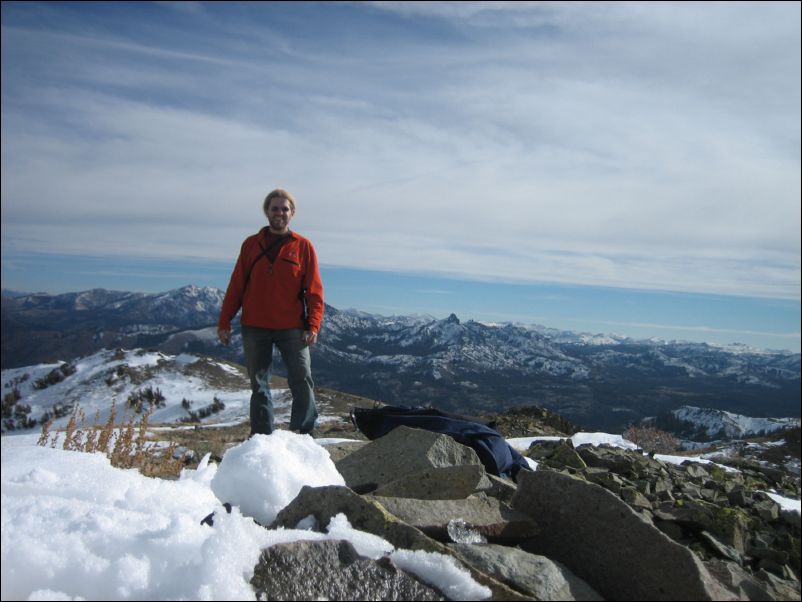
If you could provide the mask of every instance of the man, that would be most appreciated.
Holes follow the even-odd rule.
[[[295,200],[287,190],[275,189],[266,196],[262,207],[270,225],[244,240],[224,298],[218,326],[218,336],[223,345],[229,345],[231,337],[231,320],[242,307],[241,320],[243,343],[252,392],[250,403],[251,434],[271,434],[274,426],[274,414],[270,386],[272,367],[273,344],[278,347],[287,370],[288,382],[293,398],[290,430],[310,435],[317,419],[309,347],[316,343],[324,311],[323,290],[315,251],[310,241],[290,230],[289,225],[295,213]]]

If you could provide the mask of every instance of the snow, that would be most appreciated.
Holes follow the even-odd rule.
[[[790,511],[802,514],[802,502],[799,500],[789,499],[771,492],[764,492],[779,505],[783,510]]]
[[[184,470],[177,481],[148,478],[133,469],[123,470],[112,467],[106,456],[37,446],[38,435],[2,436],[2,599],[56,600],[83,599],[129,600],[134,599],[256,600],[249,581],[262,549],[282,542],[331,538],[350,540],[360,552],[375,559],[387,553],[397,565],[440,588],[453,599],[484,599],[490,596],[489,589],[478,584],[448,556],[397,549],[379,537],[353,529],[343,514],[333,518],[326,534],[300,529],[267,530],[259,526],[248,513],[252,506],[264,521],[304,484],[342,482],[323,448],[309,436],[277,431],[272,435],[255,437],[228,451],[219,467],[204,459],[196,470]],[[215,510],[214,527],[202,526],[199,520]],[[235,500],[242,503],[227,514],[221,503]],[[223,491],[221,500],[214,491]]]
[[[105,456],[37,446],[39,433],[2,436],[2,531],[1,598],[38,600],[75,599],[224,599],[255,600],[249,580],[263,547],[304,539],[348,539],[362,555],[376,559],[388,554],[394,563],[438,587],[453,599],[485,599],[491,594],[448,556],[397,549],[382,538],[353,529],[344,515],[335,516],[324,532],[311,531],[315,519],[301,521],[300,528],[267,530],[255,523],[270,524],[279,510],[292,500],[304,485],[315,486],[344,483],[323,446],[345,439],[317,439],[278,430],[269,436],[258,435],[227,451],[219,466],[203,460],[196,470],[186,470],[174,481],[143,477],[138,471],[113,468]],[[141,383],[114,381],[113,387],[104,381],[110,370],[124,364],[131,368],[194,366],[199,360],[191,354],[170,355],[127,351],[121,357],[107,350],[75,362],[76,374],[43,390],[33,390],[33,383],[61,364],[49,364],[3,371],[3,394],[17,386],[36,417],[67,397],[78,399],[89,418],[99,409],[104,422],[112,397],[122,402],[132,390],[148,385],[163,391],[169,406],[154,413],[153,420],[175,420],[187,413],[179,408],[182,397],[192,400],[196,411],[217,395],[227,406],[215,419],[226,421],[218,426],[240,423],[247,416],[250,393],[244,376],[242,390],[213,389],[193,375],[166,370]],[[571,439],[575,447],[586,444],[637,448],[621,436],[604,433],[577,433]],[[289,421],[291,398],[288,390],[278,389],[273,392],[277,423]],[[561,437],[526,437],[507,440],[521,452],[537,440],[557,440]],[[769,493],[784,508],[800,513],[800,502]],[[704,458],[659,455],[655,458],[671,462],[710,462]],[[200,519],[215,511],[214,527],[200,525]],[[224,371],[238,376],[237,369],[218,363]],[[230,515],[224,510],[223,502],[235,504]]]
[[[661,461],[678,465],[681,465],[685,462],[689,461],[702,464],[713,464],[723,469],[728,472],[740,472],[740,471],[726,465],[716,463],[703,457],[692,457],[675,455],[661,454],[655,454],[654,458]]]
[[[199,359],[199,357],[188,354],[183,353],[176,356],[175,359],[176,364],[183,365],[190,365],[196,363]]]
[[[688,422],[703,429],[708,436],[714,436],[723,430],[728,438],[736,438],[763,433],[769,433],[788,428],[800,426],[800,418],[769,418],[749,417],[722,410],[689,406],[683,406],[671,412],[679,420]]]
[[[609,445],[626,449],[638,449],[638,446],[631,442],[624,439],[621,435],[617,435],[605,433],[591,433],[579,432],[569,438],[575,448],[587,444],[596,446],[605,445]],[[556,436],[536,436],[530,437],[510,438],[506,440],[508,444],[517,450],[522,452],[528,449],[532,443],[540,441],[559,441],[567,438]]]
[[[244,513],[264,525],[272,523],[279,511],[292,501],[298,494],[303,486],[345,485],[343,478],[336,469],[326,450],[319,445],[315,445],[309,435],[298,436],[288,431],[277,431],[270,435],[256,435],[226,453],[211,483],[212,490],[218,499],[229,502],[240,507]],[[307,467],[316,467],[311,472]]]

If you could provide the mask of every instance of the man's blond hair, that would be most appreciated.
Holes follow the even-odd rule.
[[[263,211],[267,216],[270,203],[274,198],[279,198],[288,201],[289,204],[293,213],[295,212],[295,200],[291,193],[284,189],[279,188],[270,192],[266,197],[263,204]]]

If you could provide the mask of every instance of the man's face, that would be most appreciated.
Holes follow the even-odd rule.
[[[268,218],[271,231],[275,233],[286,233],[290,222],[294,214],[294,212],[288,200],[281,198],[272,198],[268,207]]]

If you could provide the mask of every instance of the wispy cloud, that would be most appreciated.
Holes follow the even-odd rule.
[[[323,263],[360,268],[426,272],[522,282],[554,282],[790,298],[800,298],[800,59],[799,6],[795,4],[735,4],[374,3],[323,5],[278,11],[270,5],[198,5],[163,22],[144,10],[102,8],[90,18],[79,6],[43,7],[50,19],[32,21],[23,6],[3,4],[3,251],[198,258],[232,261],[243,236],[262,226],[261,199],[275,185],[293,189],[300,203],[294,226],[314,239]]]
[[[674,331],[688,333],[717,334],[722,334],[738,336],[755,336],[794,340],[799,341],[801,337],[800,332],[786,332],[758,331],[745,329],[725,328],[721,328],[702,325],[691,325],[669,324],[650,323],[619,321],[598,320],[594,322],[601,327],[609,326],[616,327],[636,328],[648,331]],[[572,318],[577,321],[586,321],[586,318]]]

